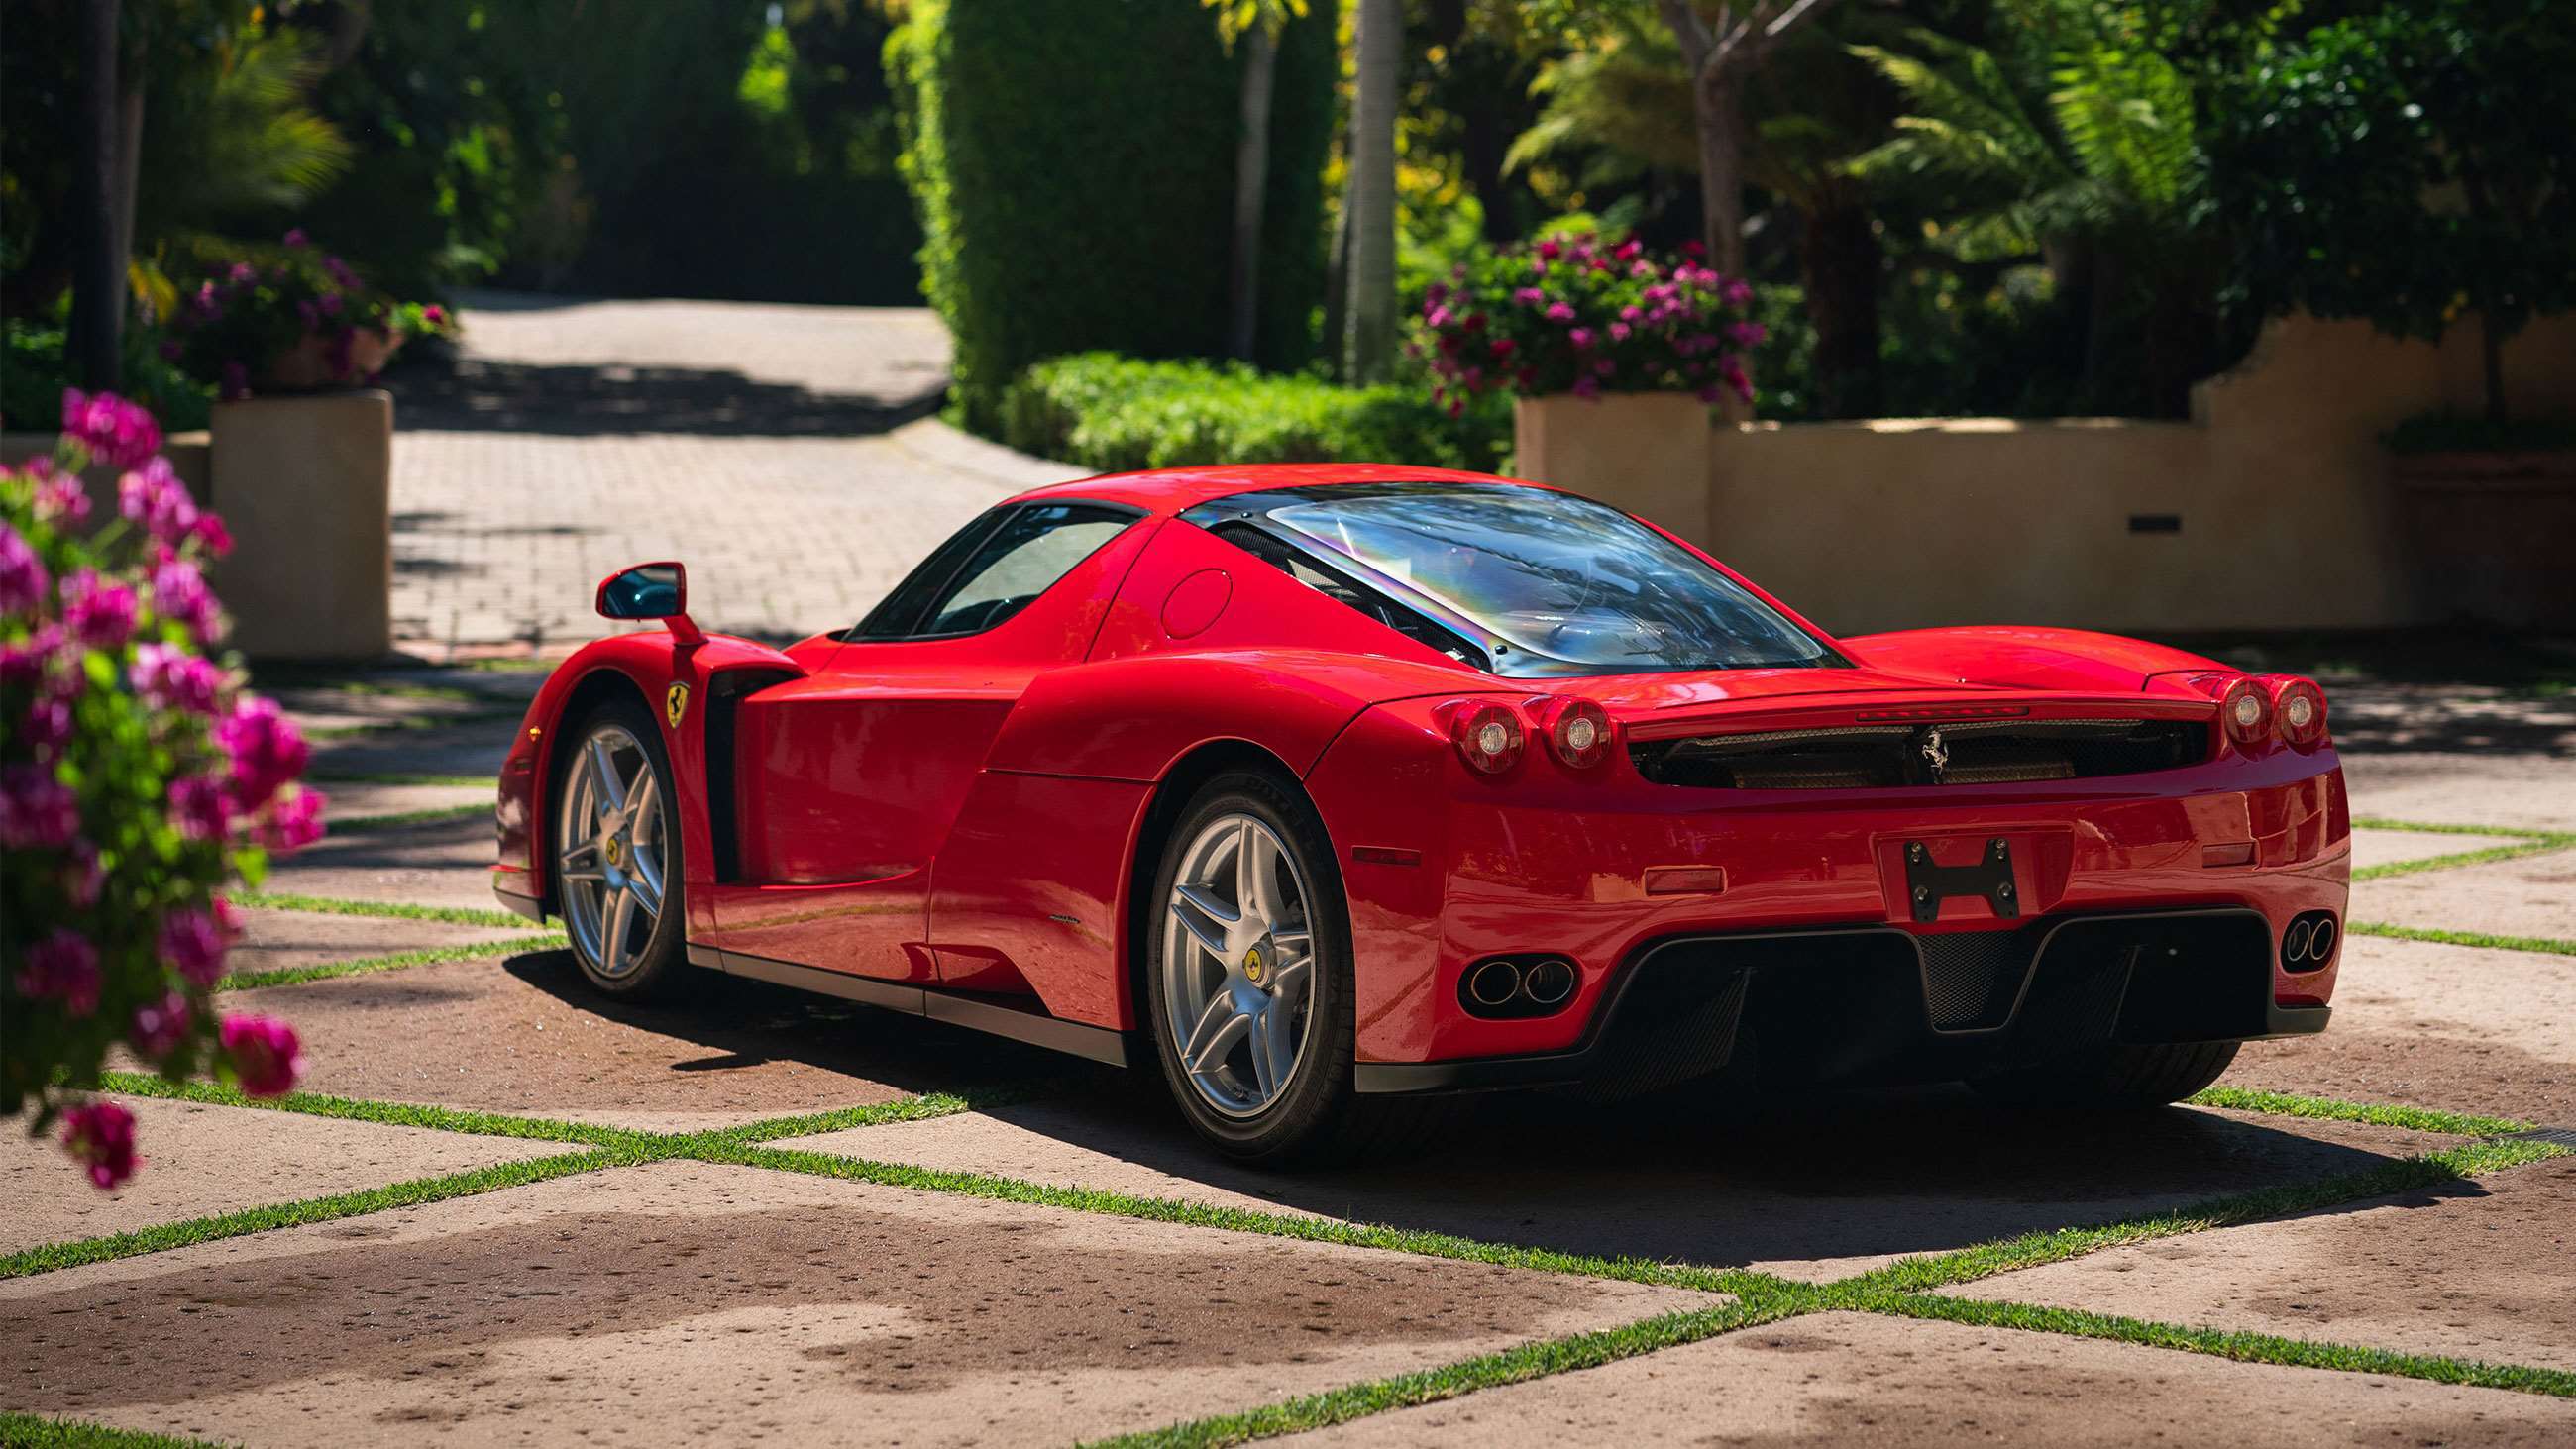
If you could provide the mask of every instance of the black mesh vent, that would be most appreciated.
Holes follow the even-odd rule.
[[[1655,783],[1706,788],[1775,789],[1866,788],[2038,781],[2144,773],[2198,763],[2207,757],[2210,728],[2203,722],[2141,719],[2084,719],[2049,721],[2018,720],[1846,727],[1638,742],[1630,746],[1631,759],[1642,776]]]
[[[1991,1030],[2008,1022],[2030,967],[2036,939],[2028,931],[1984,930],[1960,933],[1926,934],[1917,939],[1923,966],[1926,1009],[1933,1027],[1943,1031]]]
[[[1604,1069],[1575,1088],[1578,1094],[1602,1102],[1648,1094],[1720,1070],[1731,1058],[1750,973],[1718,964],[1701,952],[1677,951],[1657,954],[1637,964],[1635,978],[1623,992],[1603,1043]]]

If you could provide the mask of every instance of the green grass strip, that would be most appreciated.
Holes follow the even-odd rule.
[[[559,933],[521,936],[509,940],[467,943],[335,962],[235,973],[222,978],[215,987],[219,991],[236,991],[297,984],[451,961],[509,956],[564,948],[568,938]]]
[[[424,824],[444,823],[477,818],[490,819],[495,808],[488,802],[478,801],[471,803],[329,820],[328,832],[337,835],[365,834]]]
[[[422,773],[411,772],[317,771],[307,773],[304,779],[317,784],[370,784],[375,785],[490,789],[496,786],[496,776]]]
[[[965,1090],[957,1093],[929,1093],[884,1103],[776,1118],[718,1131],[711,1134],[741,1146],[859,1128],[926,1120],[1013,1105],[1062,1090],[1062,1083],[1047,1081],[1003,1085]]]
[[[2193,1104],[2218,1109],[2288,1116],[2307,1119],[2352,1122],[2407,1130],[2468,1136],[2491,1136],[2528,1130],[2536,1124],[2519,1120],[2397,1105],[2353,1103],[2335,1099],[2221,1086],[2206,1089],[2188,1100]]]
[[[2105,1249],[2209,1230],[2440,1185],[2566,1155],[2569,1149],[2538,1141],[2477,1141],[2310,1182],[2262,1188],[2182,1207],[2171,1212],[2087,1226],[2040,1231],[1944,1253],[1910,1257],[1833,1285],[1837,1298],[1862,1303],[1886,1294],[1920,1292],[2062,1261]]]
[[[2576,1397],[2576,1374],[2560,1369],[2498,1364],[2288,1338],[2264,1333],[2167,1324],[2077,1310],[1926,1295],[1902,1295],[1871,1306],[1871,1310],[1898,1316],[2114,1341],[2220,1357],[2235,1361],[2386,1375],[2454,1385],[2502,1389],[2560,1397]]]
[[[122,1429],[94,1423],[11,1412],[0,1412],[0,1445],[13,1449],[220,1449],[211,1441]]]
[[[1812,1290],[1801,1290],[1712,1308],[1667,1314],[1620,1327],[1537,1341],[1439,1367],[1332,1389],[1249,1410],[1093,1442],[1118,1449],[1205,1449],[1319,1429],[1386,1412],[1455,1398],[1471,1393],[1600,1366],[1812,1311]]]
[[[2411,927],[2379,922],[2347,921],[2345,928],[2347,934],[2455,945],[2562,955],[2576,955],[2576,940],[2552,938],[2498,935],[2476,932]]]
[[[2565,839],[2536,840],[2514,845],[2489,847],[2477,850],[2384,863],[2354,870],[2350,877],[2355,882],[2494,863],[2562,850],[2576,844],[2576,836]]]
[[[2466,824],[2419,822],[2372,816],[2354,818],[2351,823],[2356,828],[2418,833],[2518,837],[2533,839],[2563,837],[2576,842],[2576,835],[2544,829]]]
[[[768,1168],[879,1185],[1244,1233],[1556,1273],[1748,1296],[1788,1292],[1797,1286],[1767,1274],[1583,1254],[1484,1241],[1456,1235],[1038,1183],[980,1173],[879,1162],[843,1155],[763,1147],[744,1143],[705,1160]]]
[[[442,922],[446,923],[524,929],[531,925],[529,919],[514,912],[495,909],[430,906],[312,896],[289,893],[241,892],[228,895],[229,902],[237,907],[296,911],[350,916]]]
[[[97,1090],[126,1095],[430,1129],[473,1135],[574,1142],[644,1154],[667,1142],[695,1143],[696,1138],[505,1114],[459,1110],[430,1105],[384,1102],[295,1091],[273,1098],[252,1098],[224,1084],[199,1081],[175,1082],[147,1073],[111,1071],[102,1073]]]
[[[0,1280],[51,1272],[235,1237],[481,1194],[636,1161],[635,1156],[608,1149],[591,1150],[500,1164],[358,1192],[336,1194],[280,1205],[262,1207],[0,1255]]]

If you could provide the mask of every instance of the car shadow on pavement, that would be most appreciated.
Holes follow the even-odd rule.
[[[613,364],[534,364],[465,357],[450,364],[406,369],[386,379],[396,396],[399,425],[406,430],[483,431],[581,436],[683,433],[722,436],[855,436],[881,433],[936,413],[945,395],[939,377],[921,389],[887,396],[819,393],[797,385],[755,381],[739,371]]]

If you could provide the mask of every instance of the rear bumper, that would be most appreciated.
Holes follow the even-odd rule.
[[[546,903],[534,893],[528,871],[503,865],[494,867],[492,882],[495,898],[502,907],[532,920],[542,922],[547,918]]]
[[[2285,1005],[2271,988],[2274,934],[2264,913],[2246,907],[2065,916],[1980,935],[1992,948],[1963,953],[1925,946],[1944,940],[1888,927],[1676,936],[1651,943],[1621,967],[1578,1043],[1570,1050],[1428,1062],[1363,1062],[1356,1067],[1356,1088],[1367,1094],[1433,1094],[1575,1084],[1616,1092],[1648,1091],[1734,1066],[1747,1039],[1758,1043],[1764,1073],[1792,1079],[1933,1081],[1980,1075],[2117,1045],[2258,1039],[2322,1033],[2333,1014],[2327,1005]]]

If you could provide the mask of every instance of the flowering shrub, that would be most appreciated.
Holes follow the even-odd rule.
[[[1696,242],[1671,257],[1651,255],[1633,238],[1614,244],[1588,234],[1502,248],[1456,267],[1450,280],[1427,288],[1414,349],[1436,377],[1435,399],[1458,411],[1463,398],[1498,390],[1529,397],[1570,392],[1590,398],[1602,392],[1690,391],[1713,403],[1724,388],[1750,401],[1753,393],[1743,353],[1764,339],[1764,328],[1746,319],[1752,288],[1702,265]]]
[[[282,360],[307,347],[319,353],[318,381],[346,384],[368,382],[391,348],[414,336],[451,337],[457,329],[453,315],[437,304],[403,303],[368,284],[340,257],[316,250],[300,229],[286,233],[283,246],[253,259],[227,261],[181,278],[180,303],[169,322],[172,336],[164,348],[190,373],[218,385],[224,398],[241,397],[267,378]]]
[[[159,450],[162,436],[149,413],[116,397],[66,392],[57,455],[0,474],[0,1117],[28,1110],[38,1133],[60,1118],[60,1141],[101,1189],[117,1186],[137,1168],[133,1117],[114,1101],[67,1102],[64,1094],[97,1081],[109,1051],[121,1044],[173,1080],[211,1071],[256,1096],[288,1091],[299,1069],[298,1040],[286,1023],[259,1017],[216,1018],[209,1003],[235,926],[218,891],[235,877],[256,885],[272,852],[292,851],[320,836],[322,797],[298,784],[309,749],[272,702],[246,693],[236,672],[210,657],[227,625],[201,567],[231,544],[218,517],[199,511]],[[117,518],[92,531],[80,471],[94,463],[121,469]]]

